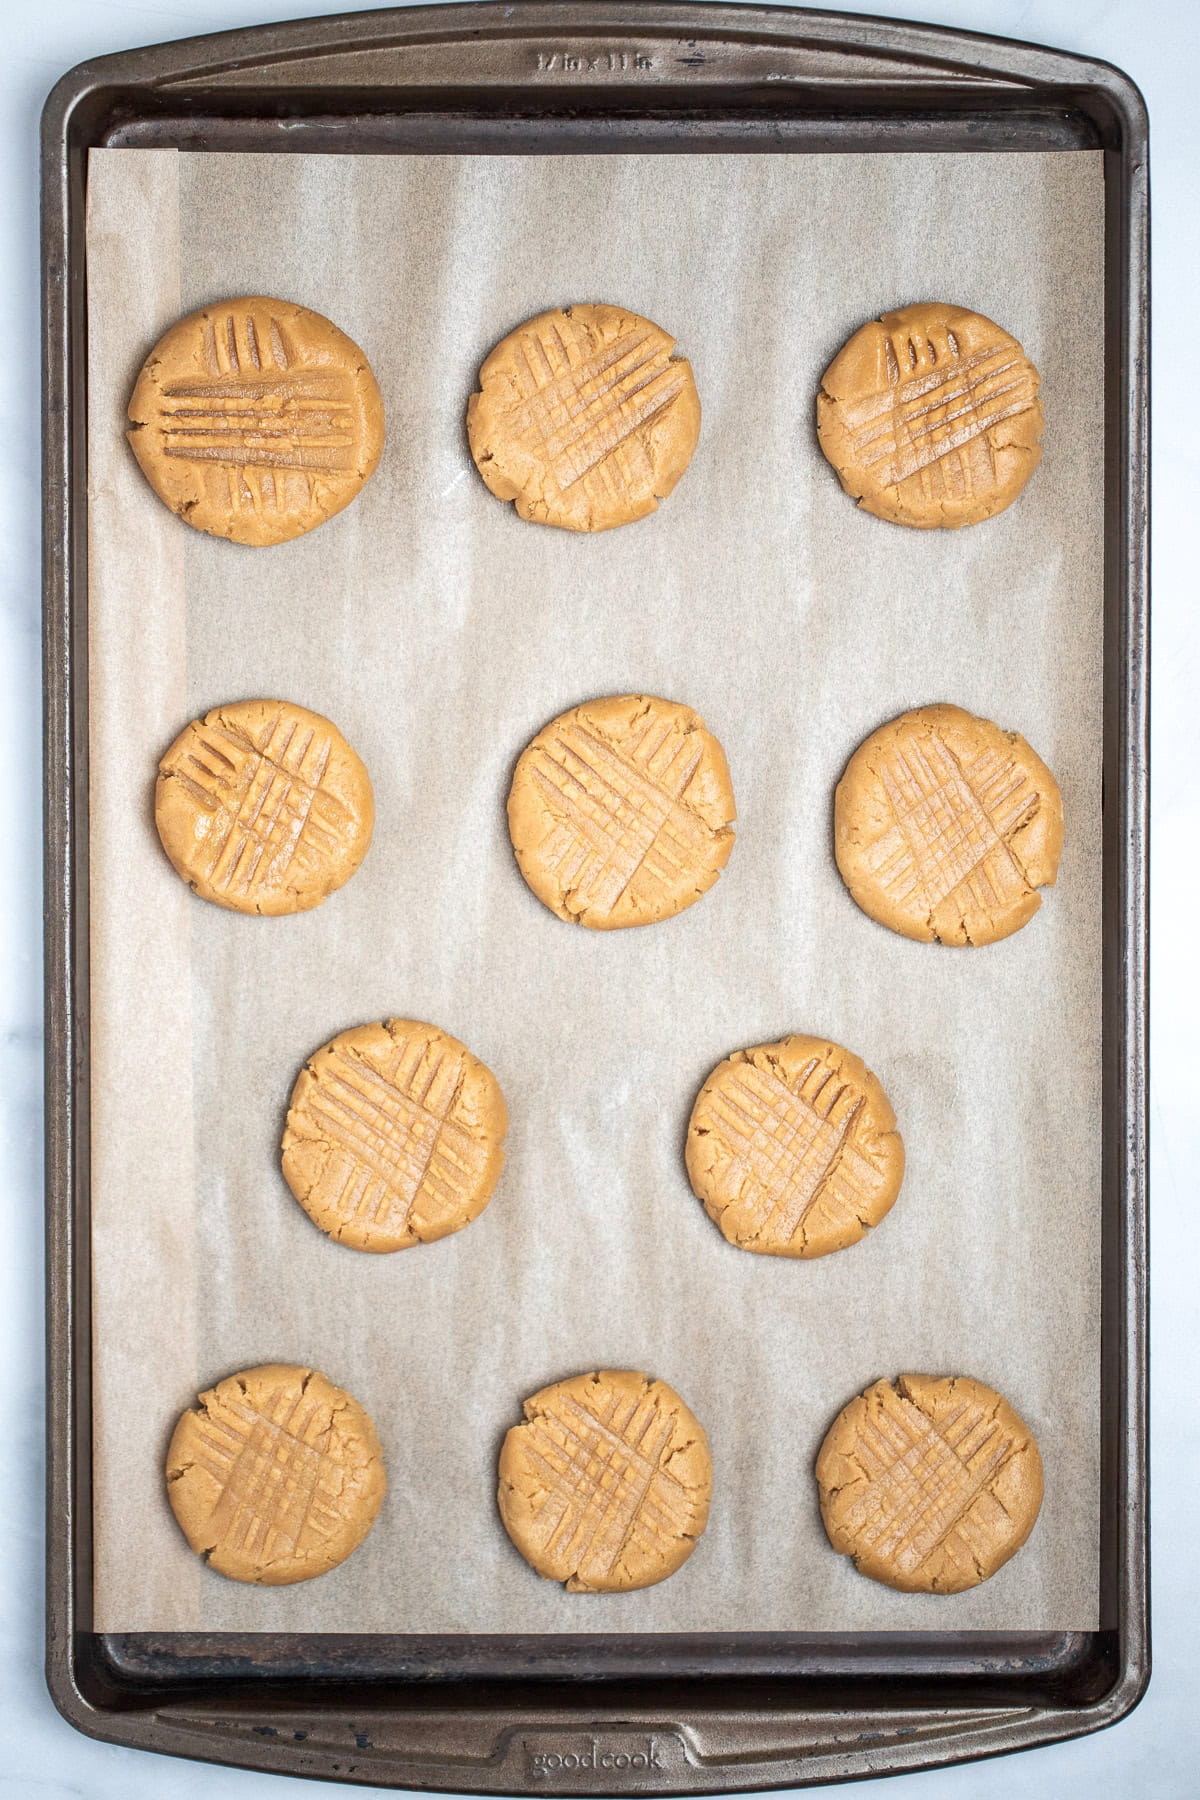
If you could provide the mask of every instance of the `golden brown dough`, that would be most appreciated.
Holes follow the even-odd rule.
[[[884,1217],[897,1197],[903,1176],[904,1154],[893,1111],[878,1080],[856,1055],[827,1040],[794,1034],[780,1041],[736,1052],[711,1071],[694,1105],[687,1132],[686,1161],[691,1187],[729,1242],[745,1250],[776,1256],[816,1257],[853,1245]]]
[[[553,719],[522,752],[515,769],[507,809],[510,835],[520,870],[531,889],[560,918],[602,930],[655,923],[689,907],[715,883],[733,848],[735,808],[728,767],[721,745],[690,707],[653,697],[628,695],[590,701]]]
[[[712,1482],[711,1462],[705,1432],[678,1394],[665,1383],[631,1371],[600,1371],[565,1380],[539,1391],[524,1403],[525,1421],[509,1429],[500,1453],[498,1503],[504,1526],[516,1547],[536,1571],[576,1592],[619,1592],[655,1584],[673,1574],[690,1555],[707,1522]]]
[[[496,1077],[459,1040],[433,1026],[401,1018],[346,1030],[311,1056],[294,1085],[282,1145],[282,1169],[291,1191],[317,1225],[341,1243],[361,1251],[390,1252],[438,1239],[466,1227],[487,1206],[501,1171],[508,1115]]]
[[[257,295],[216,302],[181,319],[156,343],[140,373],[129,404],[129,441],[146,477],[160,498],[191,526],[244,545],[265,546],[296,538],[343,509],[354,499],[379,462],[384,440],[382,397],[363,352],[326,317],[292,303]]]
[[[861,1574],[904,1591],[956,1593],[988,1579],[1024,1545],[1038,1516],[1043,1492],[1042,1458],[1027,1426],[997,1392],[973,1379],[904,1375],[894,1385],[880,1379],[842,1410],[826,1437],[815,1462],[822,1517],[833,1549],[852,1557]]]
[[[472,456],[488,488],[500,499],[514,502],[521,518],[577,531],[601,531],[645,517],[671,492],[690,461],[700,430],[700,404],[689,362],[671,354],[675,340],[651,321],[612,305],[577,305],[545,312],[525,322],[492,350],[480,370],[480,388],[468,401],[467,425]]]
[[[917,527],[956,527],[977,523],[1007,508],[1022,490],[1039,461],[1043,421],[1038,374],[1015,339],[983,315],[939,302],[906,307],[865,324],[851,337],[826,370],[816,406],[821,447],[845,489],[865,510],[885,520]]]
[[[230,703],[189,724],[162,757],[156,786],[155,817],[161,842],[174,867],[202,898],[243,913],[279,915],[311,910],[352,877],[366,854],[373,833],[374,807],[371,784],[363,763],[330,720],[293,703],[269,699]]]
[[[875,920],[906,937],[957,945],[983,945],[1012,934],[1031,918],[1041,904],[1037,888],[1055,883],[1063,839],[1062,801],[1054,776],[1023,738],[950,704],[914,708],[872,733],[852,755],[835,794],[835,854],[839,870],[856,903]]]
[[[240,1581],[276,1586],[319,1576],[346,1559],[367,1535],[376,1517],[386,1488],[381,1451],[372,1421],[356,1400],[315,1371],[291,1365],[264,1365],[230,1376],[199,1396],[199,1407],[181,1414],[166,1456],[167,1497],[191,1547],[220,1573]]]

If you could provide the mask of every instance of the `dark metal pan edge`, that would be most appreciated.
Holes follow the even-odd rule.
[[[44,338],[48,1434],[47,1678],[58,1709],[81,1730],[113,1741],[247,1766],[397,1786],[487,1792],[694,1792],[799,1785],[959,1761],[1073,1736],[1113,1723],[1137,1705],[1149,1676],[1146,1522],[1146,1238],[1145,1161],[1147,814],[1147,122],[1137,88],[1110,65],[970,34],[838,15],[719,6],[581,6],[522,2],[515,8],[486,5],[375,13],[239,32],[99,60],[62,78],[43,117],[43,254]],[[90,1423],[87,1213],[87,885],[86,584],[82,219],[83,161],[96,96],[121,88],[210,87],[214,71],[267,65],[269,82],[286,87],[289,66],[326,44],[333,26],[352,37],[356,54],[434,46],[443,57],[518,29],[526,41],[591,39],[600,31],[653,42],[697,36],[709,43],[767,45],[798,67],[814,48],[866,53],[857,79],[902,112],[950,79],[984,80],[994,101],[1006,83],[1041,89],[1096,121],[1107,149],[1108,249],[1105,847],[1105,1387],[1116,1408],[1105,1435],[1104,1630],[1063,1656],[1036,1700],[1012,1687],[986,1697],[909,1688],[899,1667],[882,1681],[840,1668],[833,1690],[821,1694],[818,1668],[800,1679],[765,1661],[743,1693],[658,1670],[654,1682],[618,1670],[611,1683],[565,1683],[544,1671],[522,1686],[390,1681],[349,1694],[326,1680],[144,1691],[90,1628]],[[715,95],[682,63],[670,79],[700,110]],[[647,104],[648,93],[587,95],[584,113]],[[333,84],[332,105],[352,108],[362,91]],[[541,105],[530,80],[515,97],[531,111]],[[919,65],[897,82],[896,63]]]

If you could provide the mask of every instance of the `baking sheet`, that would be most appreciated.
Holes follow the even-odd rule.
[[[90,673],[95,1539],[96,1629],[435,1632],[1094,1629],[1098,1608],[1103,197],[1100,154],[377,158],[98,151],[89,158]],[[122,438],[123,408],[141,358],[181,311],[244,291],[277,293],[331,315],[370,355],[387,407],[388,445],[378,472],[349,511],[296,544],[252,552],[189,532],[152,496]],[[831,791],[860,738],[905,706],[950,699],[1024,733],[1059,776],[1068,826],[1060,881],[1029,928],[977,953],[913,944],[873,925],[844,893],[831,857]],[[655,691],[694,704],[726,746],[738,799],[739,841],[718,887],[672,923],[609,935],[566,927],[534,901],[513,865],[502,810],[514,756],[548,717],[591,694]],[[484,491],[466,452],[462,413],[481,358],[503,332],[546,305],[612,298],[672,329],[696,371],[705,417],[694,465],[657,516],[589,539],[525,525]],[[497,1073],[510,1107],[509,1162],[490,1208],[462,1235],[391,1258],[335,1246],[295,1206],[277,1166],[290,1083],[305,1055],[342,1027],[394,1013],[430,1018],[464,1039]],[[903,531],[856,512],[818,452],[811,417],[819,374],[849,331],[880,309],[929,296],[971,305],[1014,330],[1043,373],[1046,458],[1022,500],[1001,518],[957,535]],[[866,1382],[904,1370],[971,1373],[1002,1389],[1035,1430],[1046,1461],[1047,1501],[1027,1548],[986,1586],[955,1598],[898,1595],[863,1579],[825,1544],[810,1467],[830,1418]],[[572,1596],[533,1575],[506,1540],[493,1505],[496,1450],[525,1393],[595,1365],[643,1367],[676,1385],[708,1429],[715,1467],[713,1517],[695,1555],[671,1582],[628,1596]],[[811,1264],[755,1257],[728,1247],[689,1191],[681,1160],[685,1121],[704,1074],[727,1052],[793,1030],[827,1033],[866,1057],[894,1102],[909,1159],[893,1213],[860,1246]],[[289,1590],[240,1587],[201,1567],[175,1527],[162,1490],[161,1462],[175,1413],[217,1376],[265,1359],[312,1363],[352,1390],[376,1418],[391,1486],[373,1534],[339,1571]],[[228,698],[290,697],[332,716],[368,763],[377,794],[377,837],[361,873],[321,910],[289,920],[250,920],[194,900],[161,856],[151,819],[155,760],[187,719]]]

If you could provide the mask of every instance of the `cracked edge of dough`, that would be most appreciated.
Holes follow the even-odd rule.
[[[296,302],[258,294],[235,296],[207,303],[176,320],[158,339],[138,371],[128,404],[126,439],[148,483],[162,503],[192,528],[247,549],[268,548],[300,538],[346,509],[355,500],[380,463],[386,440],[383,398],[369,360],[359,346],[327,316]],[[282,516],[273,530],[270,520],[256,514],[253,533],[235,529],[241,516],[230,509],[228,516],[200,524],[190,516],[205,502],[203,493],[188,492],[196,483],[183,464],[174,471],[146,434],[154,432],[154,401],[164,397],[159,378],[161,365],[180,348],[190,348],[197,325],[234,308],[270,308],[324,337],[353,381],[360,432],[360,453],[353,483],[341,498],[328,492],[326,484],[313,483],[313,504],[319,515],[308,524],[289,522]]]
[[[883,724],[862,741],[852,754],[836,786],[834,798],[834,856],[841,879],[858,907],[876,923],[914,941],[935,942],[951,947],[982,947],[1010,936],[1027,924],[1042,905],[1039,889],[1055,885],[1064,842],[1063,804],[1058,782],[1046,763],[1021,734],[949,702],[938,702],[910,709]],[[1030,817],[1005,843],[1026,884],[1023,902],[1015,901],[1007,911],[1005,928],[972,935],[964,912],[955,931],[952,921],[937,922],[935,916],[947,901],[929,910],[923,919],[906,914],[899,905],[878,899],[878,883],[855,867],[853,858],[867,852],[875,840],[864,840],[858,816],[862,811],[880,810],[875,799],[865,791],[869,782],[882,790],[877,760],[899,740],[903,729],[911,726],[927,737],[937,735],[939,726],[962,730],[1003,742],[1038,790],[1038,804]],[[884,830],[891,830],[895,822],[889,815]]]
[[[358,870],[372,845],[375,824],[374,789],[365,763],[332,720],[294,701],[256,699],[224,703],[189,721],[159,759],[154,796],[155,825],[163,849],[174,870],[198,898],[249,917],[289,916],[314,909],[342,888]],[[340,804],[356,825],[356,835],[339,861],[345,870],[329,881],[280,884],[265,904],[242,905],[189,870],[186,854],[187,840],[175,831],[170,791],[177,774],[175,764],[185,753],[198,729],[216,723],[229,730],[230,718],[245,732],[247,716],[259,724],[274,710],[299,716],[307,724],[329,731],[334,752],[322,787]]]
[[[675,353],[677,340],[652,320],[611,303],[577,302],[543,310],[518,324],[495,344],[480,366],[477,389],[468,397],[466,419],[468,443],[473,463],[489,491],[502,502],[511,503],[521,520],[582,534],[595,534],[637,522],[653,513],[672,492],[688,468],[698,444],[701,426],[701,402],[689,358]],[[539,484],[533,492],[505,467],[492,444],[495,434],[492,412],[519,397],[514,387],[506,396],[495,393],[508,378],[507,362],[514,339],[545,321],[572,316],[578,312],[613,321],[616,336],[628,327],[646,326],[657,335],[669,363],[687,373],[684,388],[662,417],[639,426],[633,435],[641,439],[652,462],[656,462],[656,484],[652,494],[602,513],[590,504],[581,519],[549,516],[555,509],[553,497],[547,498]],[[666,454],[659,460],[654,443],[666,438]]]
[[[893,1108],[880,1079],[857,1054],[832,1040],[797,1033],[765,1044],[753,1045],[732,1053],[712,1068],[699,1090],[690,1115],[685,1138],[685,1164],[692,1191],[703,1205],[706,1213],[733,1247],[753,1253],[793,1259],[815,1259],[851,1247],[879,1226],[895,1204],[902,1187],[906,1163],[904,1144]],[[858,1214],[859,1230],[840,1233],[810,1249],[803,1218],[792,1239],[784,1244],[763,1244],[755,1241],[762,1232],[741,1236],[725,1222],[729,1211],[740,1203],[752,1178],[748,1175],[737,1195],[719,1198],[716,1163],[704,1154],[713,1127],[699,1123],[725,1072],[742,1064],[765,1065],[786,1086],[791,1086],[780,1055],[789,1059],[815,1057],[859,1088],[868,1112],[868,1123],[855,1135],[856,1141],[865,1135],[881,1147],[885,1163],[883,1195],[868,1215]]]
[[[1002,1394],[977,1379],[962,1375],[943,1377],[909,1373],[871,1383],[839,1412],[822,1442],[814,1465],[821,1516],[832,1549],[850,1559],[858,1572],[898,1591],[948,1595],[969,1590],[990,1578],[1022,1549],[1036,1525],[1044,1495],[1044,1470],[1040,1450],[1030,1428]],[[900,1574],[886,1561],[875,1559],[869,1550],[857,1550],[853,1532],[834,1517],[842,1493],[870,1483],[869,1476],[855,1455],[859,1422],[887,1391],[913,1404],[935,1426],[959,1387],[967,1389],[993,1418],[1000,1418],[1018,1443],[985,1487],[1013,1523],[1013,1534],[984,1564],[973,1555],[974,1575],[960,1578],[937,1571],[927,1580]],[[942,1549],[939,1543],[919,1567],[924,1568]],[[1003,1481],[1005,1499],[996,1491]]]
[[[196,1405],[185,1408],[177,1419],[165,1457],[164,1474],[169,1504],[185,1539],[206,1565],[228,1578],[255,1585],[288,1585],[324,1574],[344,1561],[365,1540],[377,1517],[388,1485],[381,1448],[372,1418],[361,1403],[319,1371],[303,1365],[264,1364],[238,1371],[198,1394]],[[354,1459],[364,1478],[360,1504],[352,1519],[344,1520],[331,1552],[327,1545],[303,1555],[287,1550],[264,1560],[223,1552],[218,1544],[205,1543],[207,1519],[224,1488],[189,1455],[189,1440],[205,1416],[218,1421],[236,1395],[253,1407],[251,1384],[297,1380],[300,1395],[319,1382],[330,1404],[329,1428],[341,1444],[360,1445],[364,1454]]]
[[[309,1054],[298,1073],[291,1092],[280,1149],[281,1171],[293,1196],[315,1226],[335,1243],[368,1254],[389,1254],[453,1236],[474,1222],[491,1202],[504,1167],[508,1116],[504,1094],[493,1071],[455,1036],[429,1022],[393,1017],[346,1029]],[[375,1070],[368,1051],[372,1043],[381,1046],[380,1031],[393,1041],[400,1035],[427,1034],[428,1044],[439,1043],[463,1058],[455,1093],[445,1115],[487,1150],[488,1160],[471,1203],[460,1219],[436,1229],[422,1230],[410,1214],[403,1231],[389,1235],[382,1231],[362,1237],[351,1218],[336,1230],[322,1222],[310,1198],[323,1173],[325,1157],[341,1148],[327,1138],[305,1107],[308,1097],[320,1084],[317,1061],[339,1052],[361,1060]],[[465,1116],[455,1111],[464,1095],[470,1103]],[[315,1153],[322,1156],[316,1171],[309,1168]]]
[[[498,1460],[497,1503],[503,1525],[517,1551],[542,1578],[555,1581],[572,1593],[634,1592],[670,1578],[689,1559],[706,1529],[710,1513],[713,1475],[711,1454],[705,1430],[679,1393],[665,1381],[639,1371],[596,1369],[549,1384],[522,1401],[523,1419],[506,1432]],[[523,1435],[529,1426],[550,1412],[550,1397],[565,1391],[587,1412],[587,1391],[607,1385],[618,1384],[629,1395],[639,1385],[638,1404],[652,1391],[664,1396],[674,1418],[669,1450],[658,1466],[665,1469],[676,1457],[689,1456],[688,1476],[674,1476],[690,1493],[698,1514],[695,1529],[676,1538],[681,1553],[676,1557],[663,1557],[661,1571],[631,1582],[616,1578],[596,1585],[580,1580],[577,1570],[564,1575],[547,1565],[534,1547],[522,1543],[520,1509],[523,1498],[516,1476],[523,1451]],[[683,1443],[675,1442],[678,1432],[685,1433]]]
[[[664,922],[689,908],[715,885],[730,858],[736,838],[736,803],[725,748],[693,707],[658,696],[629,694],[597,697],[554,716],[527,743],[516,761],[506,807],[510,840],[521,875],[535,897],[562,921],[600,932]],[[645,909],[647,917],[622,916],[641,910],[635,898],[603,914],[585,905],[575,908],[569,904],[575,889],[561,889],[543,875],[538,852],[550,829],[558,828],[556,815],[537,794],[535,783],[529,777],[529,758],[558,727],[579,720],[611,743],[615,736],[604,728],[609,717],[621,718],[621,736],[656,707],[682,716],[683,737],[702,734],[703,754],[692,779],[676,803],[691,812],[706,828],[713,851],[711,860],[691,892],[668,910]]]
[[[1040,395],[1040,372],[1017,339],[991,319],[973,309],[935,302],[916,302],[868,320],[845,341],[822,376],[817,395],[816,418],[818,441],[844,492],[857,503],[858,509],[886,522],[916,529],[961,529],[984,522],[1008,509],[1020,496],[1041,459],[1045,419]],[[1007,480],[997,482],[982,505],[975,495],[929,501],[925,511],[917,511],[904,500],[898,483],[880,484],[877,493],[869,494],[846,441],[840,408],[846,399],[855,397],[854,388],[841,391],[843,373],[847,373],[865,342],[875,342],[875,334],[907,329],[909,317],[933,312],[950,327],[958,320],[979,320],[994,331],[1000,344],[1010,346],[1020,354],[1033,376],[1033,400],[1023,412],[989,426],[984,434],[995,452],[1014,453],[1021,461],[1010,465]]]

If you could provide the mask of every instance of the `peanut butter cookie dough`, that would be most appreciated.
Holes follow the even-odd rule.
[[[987,318],[961,307],[931,303],[908,306],[862,326],[847,342],[825,372],[817,404],[818,433],[823,450],[847,493],[866,511],[892,522],[923,528],[973,525],[1007,508],[1021,492],[1039,460],[1043,421],[1038,374],[1015,339]]]
[[[590,701],[555,718],[530,743],[517,761],[508,802],[509,830],[520,871],[535,895],[560,918],[600,930],[655,923],[688,908],[715,883],[733,848],[735,808],[728,767],[721,745],[690,707],[653,697],[628,695]]]
[[[199,1396],[199,1408],[183,1412],[175,1428],[166,1457],[167,1493],[173,1512],[191,1547],[221,1574],[243,1582],[280,1586],[320,1576],[347,1558],[364,1539],[376,1518],[386,1487],[381,1451],[372,1421],[359,1403],[316,1371],[289,1365],[264,1365],[231,1376]]]
[[[295,303],[257,296],[220,301],[180,319],[156,344],[139,374],[128,408],[130,444],[147,479],[161,499],[192,527],[246,545],[273,545],[304,534],[350,504],[376,467],[384,442],[382,397],[363,352],[327,318]]]
[[[685,1156],[691,1187],[729,1242],[742,1249],[775,1256],[816,1257],[853,1245],[884,1217],[896,1199],[903,1178],[904,1154],[893,1111],[879,1082],[856,1055],[827,1040],[797,1035],[734,1053],[713,1070],[699,1093],[688,1125]]]
[[[973,1379],[904,1375],[894,1384],[880,1379],[844,1409],[827,1434],[816,1461],[822,1518],[833,1549],[852,1557],[859,1572],[896,1589],[913,1592],[956,1593],[988,1579],[1023,1546],[1036,1522],[1043,1495],[1042,1459],[1029,1429],[999,1394]]]
[[[468,400],[467,427],[472,456],[487,486],[500,500],[514,501],[520,518],[576,531],[599,532],[640,519],[672,491],[691,459],[700,431],[700,404],[689,362],[671,354],[675,340],[651,321],[612,305],[576,305],[541,313],[518,328],[493,348],[480,370],[480,389]]]
[[[391,1252],[444,1237],[467,1226],[487,1205],[502,1169],[507,1113],[497,1079],[461,1042],[434,1026],[401,1018],[346,1030],[310,1057],[293,1088],[282,1145],[282,1168],[290,1190],[316,1224],[339,1242],[362,1251]]]
[[[312,909],[352,877],[369,848],[374,824],[373,793],[364,765],[331,721],[292,702],[257,700],[229,703],[190,723],[162,757],[156,786],[155,818],[162,845],[174,867],[201,897],[242,913],[280,915]]]
[[[906,937],[957,945],[984,945],[1016,932],[1039,909],[1039,888],[1055,883],[1063,839],[1063,813],[1059,789],[1051,772],[1022,737],[952,705],[938,704],[909,711],[875,731],[853,753],[835,795],[835,854],[839,870],[856,903],[874,919]]]
[[[539,1574],[564,1583],[571,1592],[620,1592],[652,1585],[672,1575],[691,1554],[706,1524],[713,1480],[706,1433],[677,1393],[665,1383],[630,1371],[600,1371],[565,1380],[540,1391],[524,1402],[525,1421],[509,1429],[500,1453],[498,1503],[504,1526],[518,1550]]]

